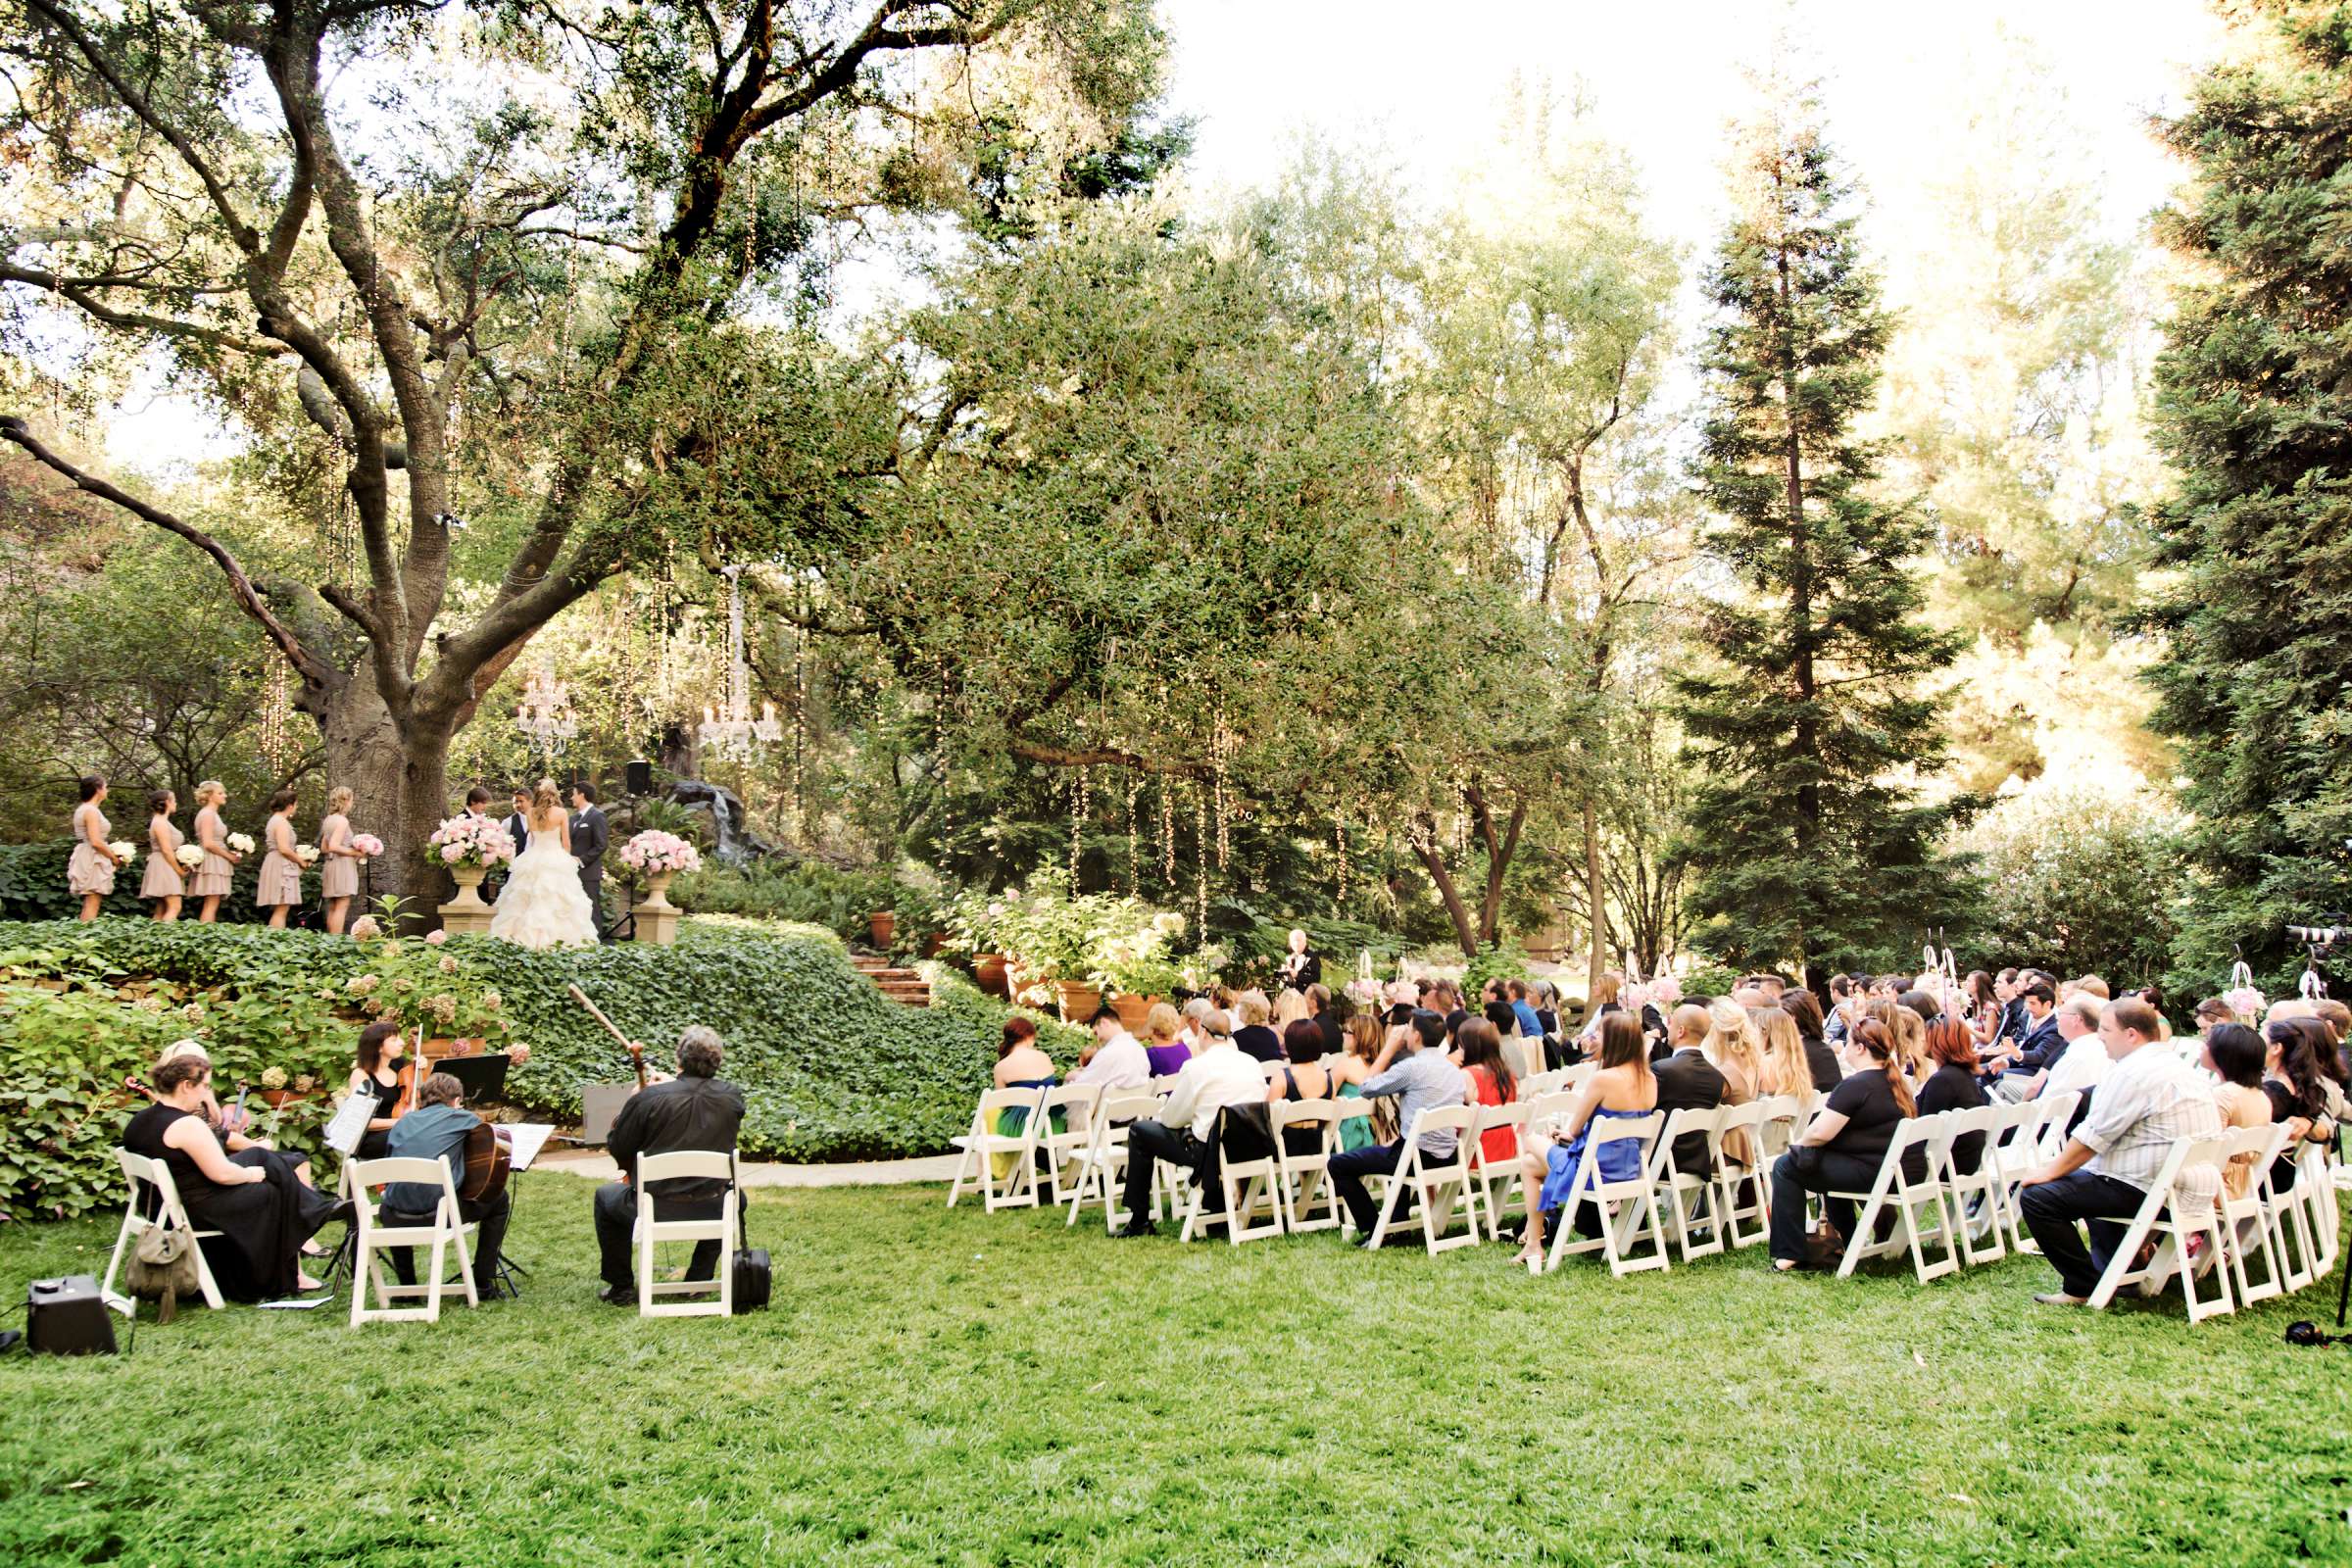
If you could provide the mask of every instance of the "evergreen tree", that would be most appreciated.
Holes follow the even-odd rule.
[[[1943,743],[1921,680],[1951,661],[1955,642],[1923,622],[1924,588],[1910,565],[1928,545],[1921,517],[1875,495],[1876,454],[1851,428],[1873,400],[1888,325],[1874,277],[1857,253],[1850,197],[1807,97],[1778,93],[1740,154],[1740,208],[1705,282],[1720,317],[1705,340],[1709,407],[1694,476],[1712,517],[1703,542],[1734,580],[1698,617],[1696,634],[1714,658],[1676,681],[1699,777],[1677,858],[1690,868],[1694,943],[1734,962],[1794,961],[1822,973],[1917,952],[1923,931],[1955,919],[1961,877],[1934,847],[1953,808],[1920,799],[1916,779],[1940,764]]]
[[[2179,738],[2199,885],[2187,890],[2174,981],[2182,994],[2219,987],[2238,947],[2275,988],[2298,969],[2282,926],[2352,903],[2344,842],[2352,832],[2352,259],[2343,240],[2352,220],[2352,12],[2341,6],[2266,0],[2254,7],[2281,46],[2208,73],[2187,112],[2165,131],[2197,171],[2182,207],[2165,217],[2164,237],[2198,264],[2202,281],[2181,293],[2157,368],[2156,436],[2176,469],[2177,493],[2154,513],[2160,562],[2177,572],[2150,613],[2171,644],[2149,675],[2160,696],[2153,722]]]

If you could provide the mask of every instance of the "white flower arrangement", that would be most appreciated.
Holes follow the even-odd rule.
[[[235,832],[226,835],[224,842],[227,848],[240,856],[253,854],[257,843],[249,834]]]
[[[189,870],[194,870],[202,866],[207,857],[202,847],[194,844],[186,844],[175,850],[173,858],[180,866]]]
[[[441,823],[428,841],[443,863],[452,867],[473,866],[485,869],[512,859],[515,853],[514,840],[502,824],[489,818],[462,814]]]
[[[117,840],[110,843],[108,847],[119,861],[126,863],[133,859],[136,854],[136,846],[129,840]]]
[[[698,870],[701,863],[699,852],[692,843],[676,835],[659,830],[647,830],[635,834],[622,848],[619,854],[620,862],[632,869],[648,875],[670,874]]]
[[[317,847],[307,844],[297,844],[293,853],[294,859],[301,865],[307,867],[315,863],[319,858],[319,852]]]

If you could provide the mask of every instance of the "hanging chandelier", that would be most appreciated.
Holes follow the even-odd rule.
[[[763,702],[759,718],[752,717],[749,668],[745,655],[745,640],[739,565],[723,568],[729,583],[729,663],[727,696],[723,708],[706,706],[705,717],[698,734],[702,747],[741,761],[751,760],[762,745],[775,743],[783,732],[773,702]]]
[[[532,749],[553,759],[577,732],[577,719],[569,702],[567,686],[556,678],[552,660],[545,662],[528,678],[514,720],[514,728],[528,739]]]

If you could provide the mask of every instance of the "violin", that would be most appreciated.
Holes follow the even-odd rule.
[[[418,1108],[422,1076],[422,1052],[425,1028],[419,1023],[415,1039],[404,1052],[403,1060],[394,1072],[401,1090],[392,1113],[395,1120]]]
[[[253,1118],[243,1106],[249,1087],[241,1081],[235,1104],[227,1110],[220,1109],[215,1102],[212,1106],[213,1113],[205,1116],[206,1124],[224,1145],[228,1136],[251,1126]],[[162,1102],[165,1097],[134,1074],[122,1079],[123,1088],[130,1094],[146,1098],[155,1102]]]

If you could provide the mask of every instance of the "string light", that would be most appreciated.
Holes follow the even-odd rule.
[[[1080,764],[1072,796],[1069,858],[1069,879],[1073,892],[1078,888],[1082,846],[1082,826],[1089,803],[1089,766]]]
[[[283,662],[272,659],[260,718],[259,751],[273,773],[283,777],[294,760],[295,748],[291,735],[291,703],[287,683],[287,668]]]
[[[1194,803],[1197,859],[1197,920],[1196,931],[1205,936],[1206,928],[1206,887],[1208,864],[1208,848],[1205,816],[1206,807],[1202,792],[1196,786]]]
[[[1140,898],[1140,870],[1138,858],[1139,836],[1138,831],[1137,802],[1141,787],[1141,779],[1131,774],[1126,793],[1127,834],[1127,864],[1130,881],[1129,894]]]
[[[1160,835],[1162,854],[1163,883],[1173,894],[1176,888],[1176,856],[1172,787],[1168,776],[1164,773],[1159,777],[1160,818]]]

